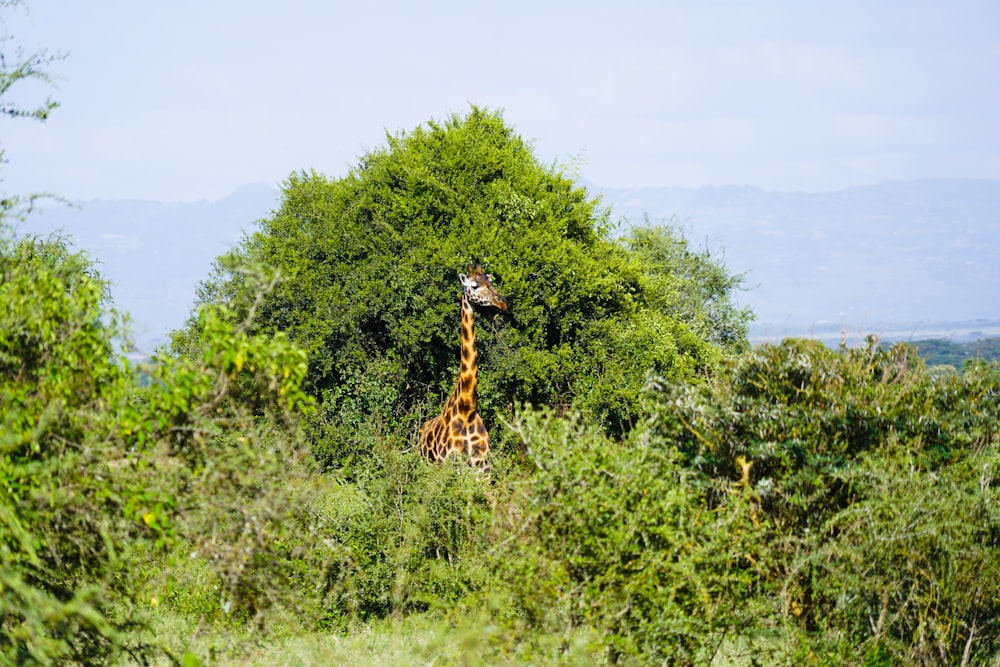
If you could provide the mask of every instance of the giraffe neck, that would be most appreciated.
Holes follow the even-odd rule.
[[[461,327],[460,338],[461,342],[460,365],[460,370],[453,393],[446,408],[451,407],[459,416],[469,419],[476,413],[477,395],[477,355],[475,347],[474,316],[473,306],[463,291],[461,306]]]

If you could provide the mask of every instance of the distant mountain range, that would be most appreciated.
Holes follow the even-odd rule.
[[[148,353],[166,341],[168,332],[182,326],[192,309],[197,284],[208,277],[214,259],[236,245],[246,232],[254,231],[254,222],[266,216],[278,205],[277,191],[265,185],[247,185],[222,200],[174,203],[133,200],[92,200],[77,207],[51,206],[29,217],[19,230],[25,233],[47,234],[58,231],[71,237],[76,247],[87,251],[104,277],[112,282],[112,297],[116,307],[131,314],[137,346]]]
[[[750,187],[619,189],[595,188],[613,208],[613,217],[626,216],[625,225],[641,223],[646,214],[652,223],[671,219],[685,230],[691,243],[719,252],[732,272],[745,273],[748,290],[742,300],[758,314],[754,330],[757,337],[778,337],[789,334],[816,333],[873,331],[904,338],[927,330],[953,337],[979,329],[979,335],[1000,335],[1000,181],[974,180],[928,180],[886,183],[825,193],[769,192]]]
[[[836,340],[846,330],[851,336],[873,330],[888,338],[974,338],[1000,334],[1000,181],[964,180],[929,180],[887,183],[826,193],[767,192],[753,187],[651,188],[631,189],[587,188],[601,196],[623,228],[641,223],[646,215],[652,223],[672,221],[683,229],[692,243],[721,255],[732,272],[745,273],[748,289],[740,298],[758,314],[753,333],[759,339],[775,339],[785,335],[811,335]],[[207,277],[214,258],[236,244],[278,205],[276,190],[266,185],[249,185],[218,201],[168,203],[128,200],[93,200],[78,208],[52,207],[28,219],[21,231],[46,234],[60,228],[98,261],[101,272],[113,282],[112,294],[117,306],[132,313],[140,348],[147,350],[164,341],[168,331],[181,325],[191,310],[197,283]]]

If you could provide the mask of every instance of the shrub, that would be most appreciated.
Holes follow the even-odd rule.
[[[62,238],[15,240],[4,231],[0,239],[0,479],[0,659],[21,664],[95,664],[114,660],[119,651],[147,651],[130,631],[147,603],[130,596],[141,582],[122,559],[143,543],[162,553],[184,543],[206,560],[219,586],[218,606],[249,619],[276,602],[296,603],[307,598],[299,587],[286,594],[281,585],[297,575],[296,549],[319,570],[326,556],[317,546],[309,546],[308,517],[301,509],[301,496],[289,491],[308,468],[300,464],[294,425],[297,412],[309,405],[299,386],[306,368],[304,355],[283,338],[249,334],[245,325],[232,327],[216,309],[204,308],[198,329],[203,344],[199,358],[160,359],[148,371],[149,383],[142,389],[131,365],[118,354],[122,320],[106,306],[106,288],[84,255],[72,252]],[[253,399],[237,397],[233,389],[241,384],[255,389]]]
[[[537,472],[520,484],[513,501],[519,512],[502,517],[498,534],[507,536],[496,551],[494,588],[506,591],[519,615],[513,625],[524,624],[531,633],[561,637],[568,645],[578,628],[589,628],[603,641],[610,662],[707,664],[721,655],[738,655],[747,650],[734,639],[754,626],[755,559],[761,534],[749,517],[749,496],[734,484],[729,502],[708,509],[694,472],[681,466],[681,455],[668,444],[654,439],[647,425],[637,427],[626,442],[616,442],[576,416],[558,417],[547,411],[521,411],[514,425]]]
[[[736,480],[747,489],[754,522],[760,526],[762,541],[756,561],[757,587],[771,603],[766,606],[788,625],[788,645],[799,645],[801,658],[842,664],[968,664],[972,657],[996,654],[999,637],[992,600],[997,599],[999,544],[995,507],[997,395],[1000,368],[973,364],[961,375],[932,375],[905,345],[882,350],[872,338],[866,347],[833,351],[814,341],[790,340],[760,348],[729,362],[711,382],[696,386],[658,385],[651,398],[656,438],[678,445],[686,467],[698,472],[708,507],[726,507]]]
[[[816,597],[830,598],[828,617],[818,624],[822,631],[804,641],[816,653],[825,654],[843,664],[861,664],[859,657],[883,656],[882,664],[944,665],[993,663],[1000,648],[1000,517],[998,491],[999,462],[996,450],[974,454],[931,472],[921,466],[918,458],[900,448],[892,437],[885,447],[866,456],[846,476],[857,500],[829,520],[823,531],[833,538],[820,544],[813,553],[801,555],[795,565],[814,568]]]
[[[882,351],[874,343],[862,348],[832,351],[816,340],[788,340],[779,345],[762,345],[746,355],[733,358],[712,382],[694,386],[660,384],[659,404],[661,438],[677,443],[691,466],[703,472],[706,480],[733,480],[747,474],[757,491],[762,511],[785,533],[816,529],[851,500],[850,489],[839,482],[839,472],[860,456],[882,444],[891,433],[903,442],[920,441],[920,455],[927,466],[951,456],[952,434],[943,429],[940,414],[934,409],[936,391],[920,360],[904,345]]]
[[[813,341],[790,340],[731,358],[707,383],[682,385],[651,377],[645,397],[647,416],[623,441],[609,437],[584,417],[521,409],[512,425],[535,470],[514,486],[510,506],[495,519],[494,579],[481,596],[493,601],[495,618],[530,647],[542,636],[557,638],[567,647],[583,633],[606,647],[608,661],[641,664],[756,664],[919,665],[982,664],[993,661],[1000,647],[1000,514],[996,509],[1000,460],[995,444],[1000,366],[969,365],[961,375],[932,375],[906,347],[831,350]],[[559,649],[538,644],[536,658],[555,662]]]
[[[497,498],[467,466],[455,459],[438,466],[429,466],[414,453],[399,453],[390,440],[379,448],[353,481],[337,483],[337,492],[315,503],[318,528],[327,540],[336,545],[341,557],[328,576],[332,595],[327,607],[327,621],[342,630],[355,621],[366,622],[383,617],[450,608],[471,591],[488,584],[480,567],[482,554],[488,547],[488,530],[491,505]]]
[[[105,284],[95,275],[85,257],[71,252],[62,238],[13,240],[3,228],[0,245],[0,456],[0,559],[0,653],[5,661],[46,663],[60,658],[83,662],[102,659],[121,634],[106,618],[102,589],[108,582],[115,549],[109,537],[123,530],[115,499],[100,480],[100,468],[110,448],[103,437],[109,430],[107,412],[118,408],[127,378],[114,359],[113,338],[118,330],[118,320],[104,318]]]
[[[639,410],[639,394],[647,369],[678,380],[693,377],[714,365],[719,349],[704,339],[708,329],[720,345],[744,346],[746,311],[737,311],[726,299],[739,280],[721,280],[711,258],[691,254],[681,285],[699,287],[717,301],[707,316],[696,305],[699,297],[679,301],[664,294],[672,257],[683,254],[686,244],[681,237],[649,232],[630,245],[610,239],[607,212],[559,170],[539,164],[529,147],[497,114],[473,108],[469,114],[387,138],[387,146],[368,152],[347,176],[333,181],[314,173],[294,174],[284,185],[281,207],[236,251],[218,262],[216,275],[202,286],[201,300],[227,304],[239,319],[252,300],[242,276],[228,271],[249,261],[277,268],[284,278],[260,305],[255,331],[283,331],[309,354],[308,392],[320,402],[312,438],[317,456],[328,465],[342,468],[371,451],[377,439],[369,427],[411,433],[439,407],[451,389],[458,368],[458,272],[481,260],[512,307],[508,316],[479,320],[480,411],[490,427],[518,401],[564,408],[573,405],[600,420],[611,433],[624,433]],[[175,337],[175,350],[191,352],[199,343],[190,331]]]

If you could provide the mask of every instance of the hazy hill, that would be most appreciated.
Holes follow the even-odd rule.
[[[769,192],[749,187],[599,189],[616,216],[626,216],[631,223],[639,222],[646,212],[654,222],[675,216],[693,241],[723,251],[730,270],[747,273],[747,283],[756,287],[744,297],[758,315],[757,332],[807,331],[813,327],[909,330],[917,323],[985,320],[987,325],[1000,319],[1000,181],[966,180],[930,180],[887,183],[826,193]]]
[[[966,361],[978,359],[990,362],[1000,361],[1000,338],[990,338],[983,340],[972,341],[961,343],[939,339],[910,341],[918,353],[929,366],[940,365],[950,365],[960,370]]]
[[[178,203],[165,203],[135,200],[96,200],[84,203],[79,207],[51,206],[29,218],[20,229],[24,233],[45,234],[59,230],[71,236],[76,246],[86,250],[97,262],[102,275],[113,282],[112,295],[116,305],[132,315],[139,349],[150,351],[165,339],[166,333],[182,324],[191,310],[197,283],[207,277],[213,260],[238,242],[245,231],[253,231],[253,222],[267,215],[277,204],[277,193],[266,185],[247,185],[222,200]]]
[[[844,327],[852,333],[874,331],[894,339],[983,337],[1000,333],[1000,181],[931,180],[888,183],[827,193],[770,192],[748,187],[617,189],[590,188],[613,207],[613,216],[637,224],[646,213],[655,222],[675,217],[693,242],[724,253],[729,270],[747,273],[747,284],[754,287],[742,299],[757,312],[756,336],[763,338],[810,334],[835,341]],[[266,185],[249,185],[221,200],[168,204],[144,201],[91,201],[79,209],[51,208],[29,219],[22,230],[42,233],[62,228],[99,261],[104,275],[114,281],[113,297],[136,321],[141,348],[148,350],[171,329],[180,326],[191,309],[196,283],[207,276],[213,258],[233,245],[277,204],[275,191]]]

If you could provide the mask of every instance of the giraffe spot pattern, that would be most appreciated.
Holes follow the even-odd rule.
[[[489,436],[480,416],[476,411],[476,398],[477,376],[473,304],[496,307],[500,310],[507,310],[507,303],[492,287],[492,277],[485,274],[480,266],[470,267],[470,275],[460,275],[463,288],[461,307],[460,346],[461,356],[460,372],[456,382],[455,390],[448,399],[441,414],[427,421],[419,430],[419,449],[423,456],[434,461],[442,461],[453,453],[459,453],[467,456],[470,464],[485,471],[489,469],[488,455],[490,451]]]

